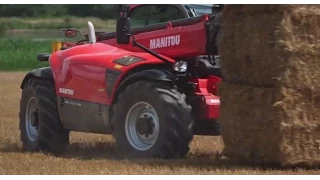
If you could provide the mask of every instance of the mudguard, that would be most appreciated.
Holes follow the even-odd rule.
[[[36,77],[49,80],[53,80],[53,76],[52,71],[50,67],[44,67],[36,69],[35,69],[27,73],[24,78],[20,86],[21,89],[23,89],[24,83],[29,79],[33,77]]]
[[[173,73],[169,71],[162,69],[148,69],[146,70],[145,70],[138,72],[132,74],[123,79],[121,83],[118,85],[115,96],[112,97],[114,97],[118,95],[125,87],[125,86],[134,82],[138,80],[144,79],[156,81],[173,82],[175,79],[175,77]]]

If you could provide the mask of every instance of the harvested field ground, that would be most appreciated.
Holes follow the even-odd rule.
[[[185,159],[172,161],[158,160],[149,160],[151,161],[139,160],[131,161],[118,159],[114,149],[114,142],[111,136],[107,135],[98,135],[78,133],[71,133],[71,144],[66,153],[59,157],[55,157],[39,153],[26,153],[21,151],[21,145],[19,137],[18,121],[19,103],[20,95],[21,91],[19,87],[25,72],[0,72],[0,115],[1,119],[0,128],[0,174],[213,174],[308,174],[320,174],[320,170],[306,170],[298,169],[282,170],[262,169],[249,167],[225,160],[219,160],[215,155],[222,150],[223,146],[221,139],[217,137],[196,136],[191,146],[191,151]]]

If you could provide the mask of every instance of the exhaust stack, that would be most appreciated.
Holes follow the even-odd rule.
[[[89,21],[88,20],[88,24],[89,34],[88,35],[89,43],[96,43],[96,38],[94,25]]]

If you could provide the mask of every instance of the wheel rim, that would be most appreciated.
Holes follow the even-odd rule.
[[[149,103],[143,102],[139,102],[132,106],[129,111],[126,117],[125,126],[125,130],[127,138],[129,142],[134,148],[138,150],[143,151],[150,149],[155,143],[158,137],[159,131],[159,119],[157,114],[155,110]]]
[[[30,141],[34,141],[37,139],[38,133],[38,125],[39,121],[38,112],[37,102],[35,98],[33,96],[28,102],[26,110],[25,121],[27,135]]]

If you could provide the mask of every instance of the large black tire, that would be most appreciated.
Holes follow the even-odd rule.
[[[20,110],[19,114],[20,122],[19,126],[20,128],[20,137],[25,151],[34,152],[41,151],[51,153],[57,155],[63,152],[67,147],[69,143],[69,135],[70,131],[64,129],[59,118],[57,106],[57,101],[55,92],[54,83],[46,80],[31,78],[24,85],[22,93],[22,97],[20,101]],[[34,119],[37,123],[33,127],[37,126],[37,130],[34,136],[29,135],[28,134],[28,119],[26,116],[28,109],[28,104],[29,100],[33,101],[38,108],[37,112],[38,112]]]
[[[127,158],[163,158],[167,159],[184,157],[189,151],[189,144],[193,138],[193,120],[191,117],[191,106],[186,104],[186,96],[180,93],[169,85],[161,82],[139,81],[126,87],[126,88],[117,98],[117,100],[113,107],[113,116],[111,120],[113,128],[113,135],[116,140],[118,152]],[[131,107],[138,102],[147,102],[152,106],[157,113],[159,121],[159,134],[153,146],[149,149],[145,150],[137,149],[131,145],[126,134],[125,123],[127,114]]]

